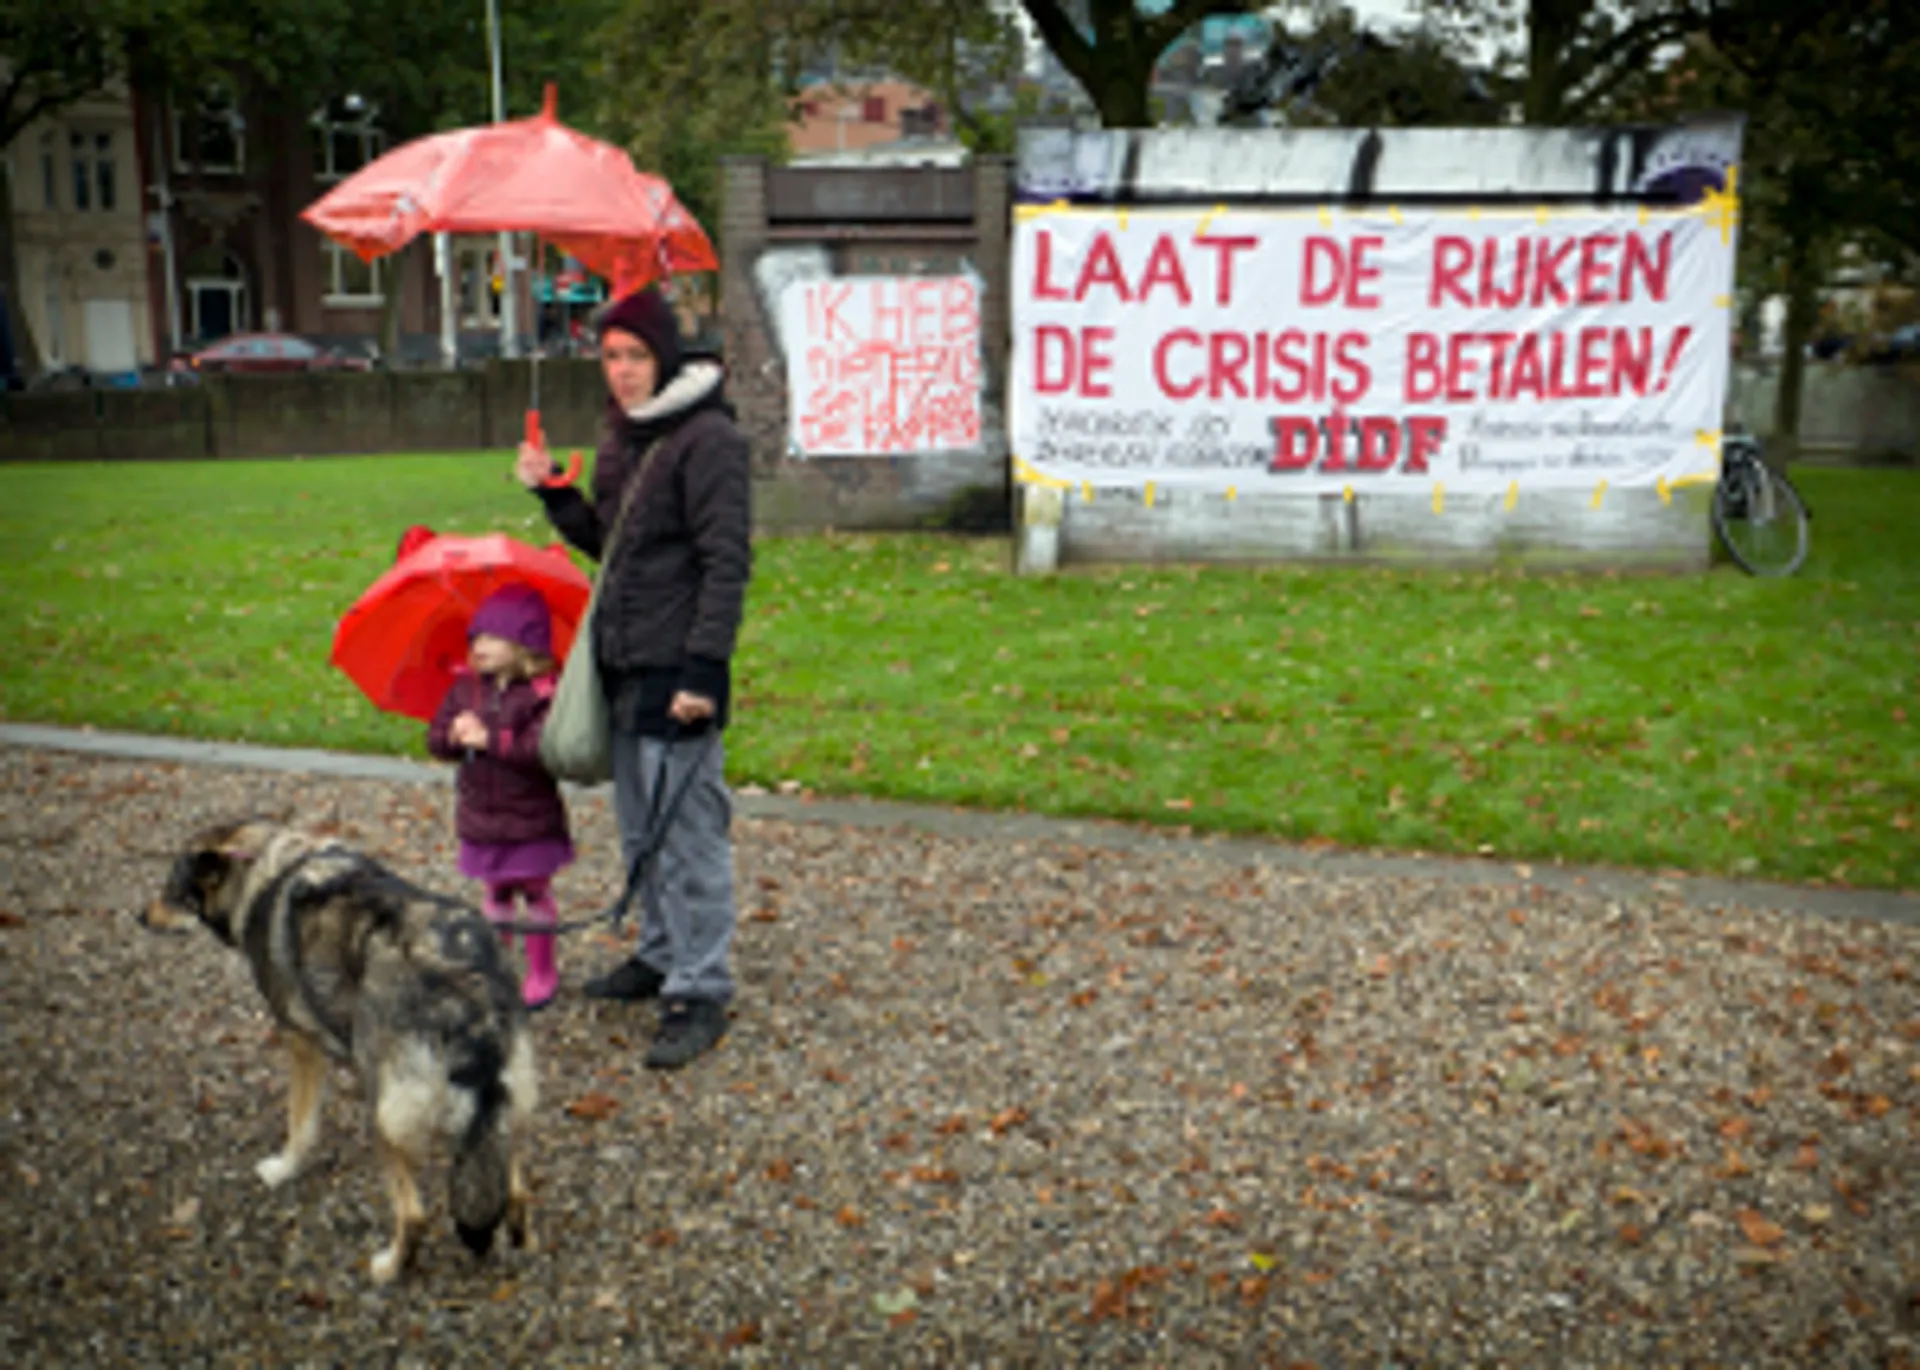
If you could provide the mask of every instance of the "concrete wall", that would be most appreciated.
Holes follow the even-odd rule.
[[[1808,362],[1802,392],[1801,448],[1804,455],[1841,456],[1866,461],[1890,460],[1920,463],[1920,366],[1863,366]],[[1735,369],[1728,412],[1753,433],[1771,435],[1778,387],[1778,364]]]
[[[0,461],[163,460],[512,448],[520,439],[530,396],[531,362],[517,360],[459,372],[323,373],[213,377],[196,386],[175,389],[109,390],[0,396]],[[597,441],[605,396],[596,363],[579,359],[541,362],[539,376],[542,425],[555,448],[591,448]]]

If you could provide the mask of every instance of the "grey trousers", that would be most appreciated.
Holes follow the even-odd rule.
[[[671,803],[685,781],[685,794],[641,888],[642,920],[637,958],[666,975],[662,999],[697,998],[728,1003],[735,988],[727,960],[736,924],[730,827],[732,802],[724,780],[723,742],[719,735],[671,741],[614,731],[612,742],[615,806],[625,870],[646,841],[663,751],[668,754],[661,809]]]

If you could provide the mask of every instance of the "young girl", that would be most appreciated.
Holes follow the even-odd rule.
[[[483,912],[496,923],[513,921],[514,896],[521,896],[529,921],[551,924],[557,919],[549,884],[552,876],[574,859],[565,807],[557,784],[541,765],[538,743],[556,684],[549,611],[542,597],[528,586],[508,586],[493,593],[476,611],[469,625],[470,662],[456,677],[429,728],[428,747],[433,756],[459,762],[456,819],[461,873],[484,883]],[[552,934],[527,934],[523,999],[528,1009],[540,1009],[552,999],[558,985]]]

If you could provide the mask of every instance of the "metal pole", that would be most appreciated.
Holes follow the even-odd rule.
[[[455,266],[450,235],[437,232],[434,236],[434,258],[439,278],[441,349],[444,369],[453,370],[457,367],[457,315],[455,289]]]
[[[518,357],[518,313],[515,284],[513,235],[503,231],[499,236],[502,281],[500,321],[502,356],[510,358]],[[497,0],[488,0],[488,15],[491,55],[492,110],[494,123],[505,122],[500,29]]]

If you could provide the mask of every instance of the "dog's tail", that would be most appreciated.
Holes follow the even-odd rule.
[[[508,1206],[512,1142],[509,1092],[505,1078],[506,1063],[502,1040],[495,1034],[463,1037],[449,1044],[453,1057],[448,1078],[453,1087],[465,1091],[472,1104],[471,1120],[455,1142],[449,1181],[449,1207],[462,1241],[475,1256],[485,1256]]]

